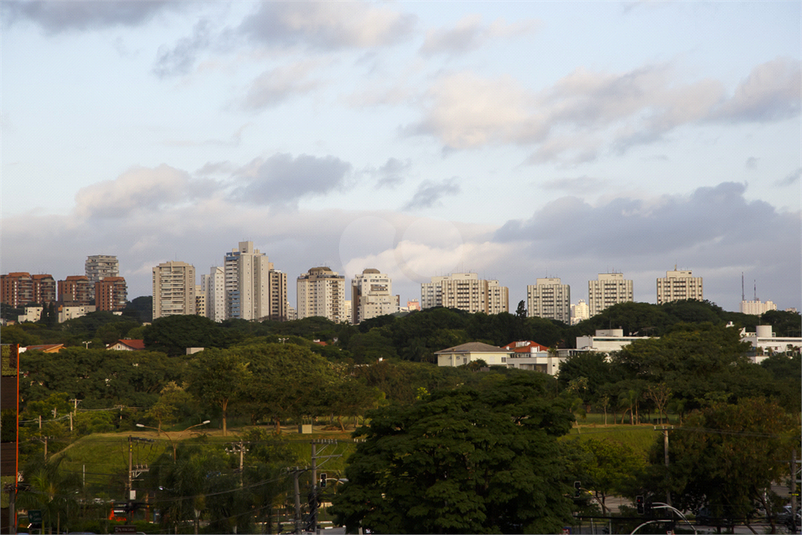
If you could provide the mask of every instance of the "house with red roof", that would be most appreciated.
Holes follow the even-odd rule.
[[[123,339],[107,346],[106,350],[131,351],[137,351],[144,350],[145,348],[144,340],[138,339]]]

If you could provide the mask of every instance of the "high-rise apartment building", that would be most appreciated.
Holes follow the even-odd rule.
[[[297,319],[317,316],[324,317],[338,323],[348,322],[350,318],[346,313],[345,300],[345,278],[327,267],[316,267],[297,277]]]
[[[421,283],[421,308],[425,309],[439,306],[461,310],[471,313],[482,312],[488,314],[496,314],[509,311],[509,297],[508,288],[501,286],[497,280],[480,280],[477,273],[455,273],[449,275],[432,277],[430,283]]]
[[[538,317],[558,320],[568,324],[570,323],[570,286],[566,284],[562,284],[560,278],[536,278],[536,285],[527,285],[527,313],[529,317]]]
[[[81,275],[69,276],[64,280],[58,281],[57,300],[62,303],[68,306],[83,306],[94,305],[93,290],[93,284],[90,283],[88,277]]]
[[[351,290],[351,323],[355,325],[367,319],[398,312],[398,298],[392,294],[392,282],[389,276],[381,273],[377,269],[369,268],[364,270],[361,275],[356,275],[352,281]]]
[[[253,247],[252,241],[239,242],[239,247],[226,254],[224,261],[226,308],[226,318],[235,318],[249,320],[260,320],[270,315],[270,299],[269,276],[270,271],[273,267],[267,256]]]
[[[195,285],[195,306],[196,314],[200,316],[207,317],[206,302],[206,291],[204,290],[202,285]]]
[[[592,280],[588,282],[588,301],[589,313],[591,317],[596,315],[605,309],[613,305],[620,303],[633,301],[633,281],[624,279],[623,273],[600,273],[597,280]]]
[[[0,302],[15,307],[20,307],[35,302],[34,297],[33,280],[29,273],[25,272],[13,272],[8,274],[0,275]]]
[[[667,271],[666,278],[657,278],[656,283],[657,305],[673,301],[690,299],[699,300],[703,300],[703,282],[702,277],[693,277],[691,270],[677,270],[675,265],[675,270],[671,271]]]
[[[97,311],[121,311],[126,307],[127,295],[127,286],[124,277],[107,277],[95,283],[95,305]]]
[[[221,267],[212,267],[209,274],[201,275],[201,286],[205,294],[206,305],[205,312],[205,316],[216,322],[223,322],[226,318],[225,270]]]
[[[287,307],[288,303],[287,288],[287,277],[286,273],[271,268],[269,275],[270,305],[269,319],[273,321],[286,321],[288,318],[288,312]]]
[[[85,264],[85,274],[89,281],[93,300],[95,297],[94,291],[96,283],[107,277],[119,277],[119,262],[116,256],[110,255],[93,255],[87,257]]]
[[[177,315],[196,315],[196,279],[194,266],[184,262],[176,261],[169,261],[152,268],[153,300],[153,319]]]
[[[580,299],[576,305],[571,304],[571,325],[575,325],[581,322],[590,318],[589,307],[587,303],[584,300]]]
[[[31,277],[33,285],[33,296],[34,302],[44,305],[56,302],[57,301],[56,292],[56,280],[49,274],[36,274]]]

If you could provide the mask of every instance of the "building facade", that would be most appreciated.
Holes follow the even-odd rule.
[[[421,298],[420,305],[422,309],[432,308],[439,306],[461,310],[471,313],[482,312],[488,314],[496,314],[509,311],[509,295],[508,288],[501,286],[497,280],[480,280],[477,273],[455,273],[451,275],[432,277],[430,283],[422,283],[421,288]]]
[[[354,276],[351,286],[351,323],[356,325],[365,320],[383,315],[396,313],[399,309],[397,297],[392,294],[392,282],[389,276],[381,273],[377,269],[370,268],[363,270],[362,274]]]
[[[288,317],[287,274],[279,270],[271,269],[269,273],[270,308],[269,319],[273,321],[287,321]]]
[[[777,310],[777,305],[771,301],[766,301],[764,302],[757,299],[753,301],[742,300],[740,303],[740,312],[744,314],[757,315],[761,315],[768,311]]]
[[[226,254],[224,261],[226,319],[235,318],[249,320],[260,320],[270,315],[270,298],[269,275],[273,266],[269,261],[267,255],[254,248],[251,240],[238,243],[238,248]]]
[[[345,278],[327,267],[316,267],[297,277],[297,319],[319,316],[327,318],[334,322],[340,323],[349,321],[345,305]]]
[[[196,315],[196,279],[194,266],[184,262],[176,261],[169,261],[152,268],[153,308],[153,319],[177,315]]]
[[[107,277],[95,283],[95,306],[97,311],[109,311],[114,312],[121,311],[126,307],[127,295],[127,285],[124,277]]]
[[[570,324],[570,286],[566,284],[562,284],[560,278],[536,278],[536,285],[527,285],[527,315],[530,317],[538,317],[557,320]]]
[[[205,312],[205,316],[216,322],[221,322],[225,320],[226,307],[225,284],[225,270],[221,267],[212,267],[209,274],[201,275],[201,286],[205,294],[206,305]]]
[[[34,302],[33,297],[34,293],[33,288],[33,280],[28,272],[13,272],[6,274],[0,276],[0,302],[15,307],[20,307]]]
[[[67,306],[87,306],[94,305],[93,290],[93,286],[89,281],[88,277],[80,274],[75,276],[69,276],[64,280],[58,281],[57,300]]]
[[[691,270],[677,270],[675,265],[675,270],[671,271],[667,271],[665,278],[658,278],[656,281],[656,301],[658,305],[674,301],[690,299],[699,300],[703,300],[703,282],[702,277],[693,277]]]
[[[571,304],[571,325],[575,325],[581,322],[590,318],[590,310],[588,304],[584,300],[580,299],[576,305]]]
[[[592,280],[588,282],[588,300],[589,314],[591,317],[597,315],[605,309],[615,304],[633,301],[633,281],[624,279],[623,273],[599,273],[596,281]]]
[[[91,295],[94,300],[95,296],[94,292],[96,283],[105,278],[112,277],[119,277],[119,262],[116,256],[110,255],[93,255],[87,257],[85,264],[85,274],[90,283]]]

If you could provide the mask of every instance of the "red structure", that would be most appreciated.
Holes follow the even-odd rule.
[[[12,476],[16,482],[19,471],[19,350],[18,344],[2,344],[0,348],[0,408],[6,414],[13,410],[15,415],[13,424],[14,432],[13,440],[3,441],[0,445],[0,476]],[[16,516],[13,505],[15,501],[17,489],[14,483],[1,490],[9,493],[11,507],[0,510],[0,533],[16,533]],[[11,425],[11,421],[3,421],[4,428]]]

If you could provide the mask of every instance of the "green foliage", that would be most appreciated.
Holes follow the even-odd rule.
[[[776,335],[782,337],[802,337],[802,322],[800,313],[774,310],[764,313],[760,318],[762,324],[767,324],[772,325],[773,331]]]
[[[146,351],[126,352],[120,351],[88,350],[81,348],[66,348],[57,353],[47,354],[36,351],[28,351],[20,355],[20,370],[29,380],[20,382],[20,397],[25,402],[45,399],[54,392],[68,393],[70,398],[82,400],[82,408],[96,408],[123,405],[148,407],[156,401],[158,393],[168,381],[179,379],[183,371],[183,362],[155,352]]]
[[[39,510],[42,514],[42,529],[51,532],[69,531],[69,526],[76,521],[79,509],[76,497],[81,482],[76,474],[72,474],[61,469],[61,459],[45,461],[38,457],[34,457],[22,469],[27,490],[18,493],[16,500],[17,509],[32,510]]]
[[[799,420],[787,414],[777,403],[760,398],[742,399],[736,404],[716,404],[694,412],[686,419],[685,424],[671,432],[668,469],[663,464],[663,440],[656,441],[650,457],[651,463],[650,474],[646,481],[647,488],[661,497],[670,490],[674,505],[682,510],[695,512],[706,506],[715,518],[726,519],[728,523],[747,518],[758,505],[766,507],[765,498],[770,492],[772,483],[787,477],[790,449],[800,441]]]
[[[590,438],[586,440],[579,440],[575,438],[563,443],[566,450],[570,450],[574,453],[572,469],[576,480],[580,481],[583,488],[591,491],[601,505],[603,514],[608,514],[609,510],[606,504],[606,498],[612,495],[630,495],[637,484],[637,478],[646,465],[646,460],[631,447],[615,440]]]
[[[153,296],[140,296],[127,303],[122,315],[133,319],[140,323],[151,323],[153,320],[152,314],[153,306]]]
[[[187,390],[208,406],[220,408],[222,412],[223,434],[227,436],[227,416],[229,405],[240,401],[244,390],[252,380],[252,375],[248,368],[248,362],[244,360],[240,352],[217,349],[208,349],[195,355],[188,365],[186,378],[189,385]]]
[[[223,329],[220,325],[205,317],[194,315],[177,315],[158,318],[145,330],[144,343],[149,349],[162,351],[171,356],[185,355],[187,348],[193,347],[212,348],[223,348],[228,347],[240,340],[241,336],[236,331]]]
[[[355,432],[366,439],[350,458],[346,473],[348,481],[334,498],[333,513],[337,521],[352,530],[362,526],[378,532],[411,533],[545,533],[557,531],[570,520],[571,503],[564,495],[566,491],[556,438],[570,430],[571,418],[564,401],[548,398],[548,382],[537,374],[525,373],[506,376],[488,375],[476,386],[436,392],[408,407],[391,406],[371,413],[371,423]]]
[[[17,325],[0,326],[0,339],[3,344],[18,344],[22,347],[26,347],[32,345],[37,345],[42,344],[41,338],[31,333]]]

